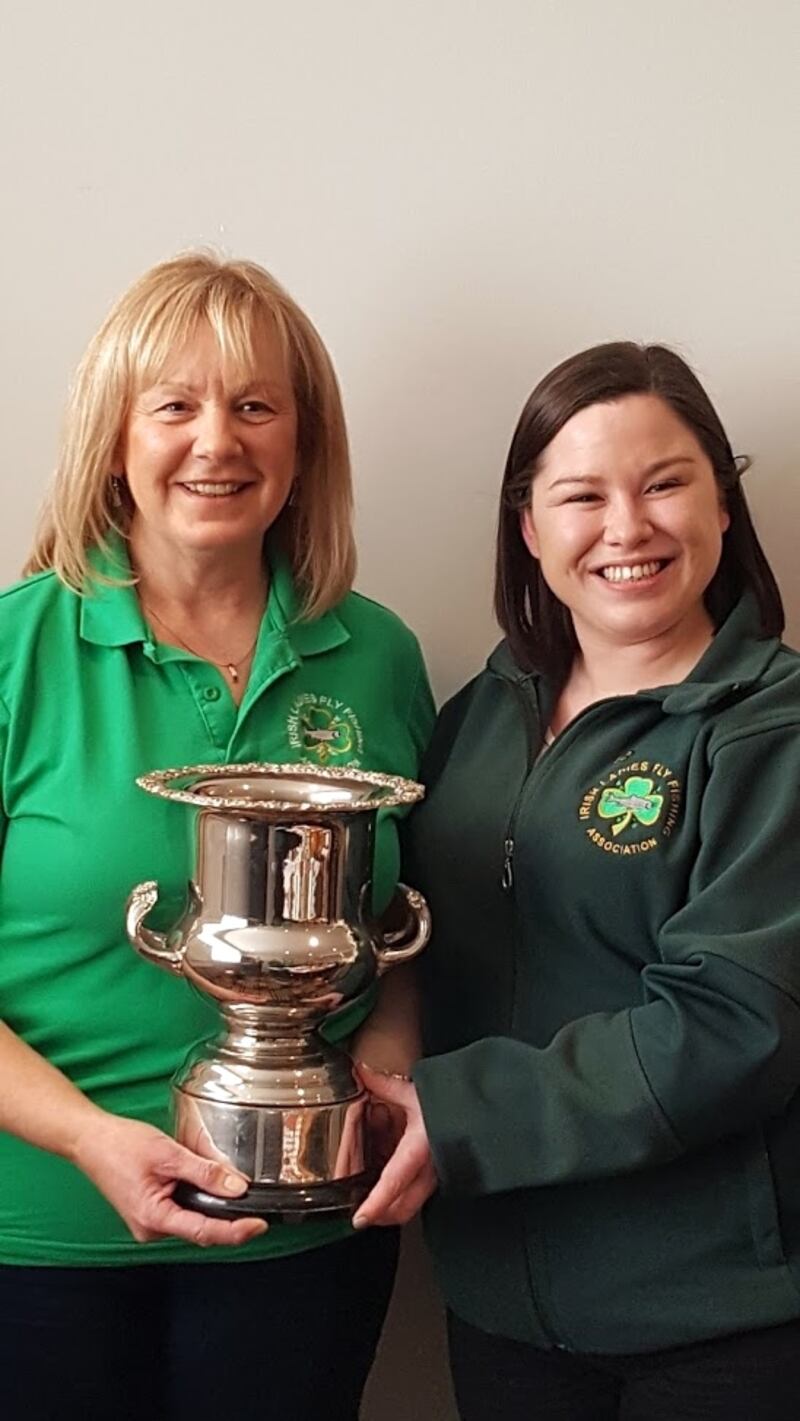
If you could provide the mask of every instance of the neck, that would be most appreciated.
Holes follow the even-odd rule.
[[[703,606],[689,624],[684,622],[642,642],[611,644],[594,637],[590,629],[576,627],[579,649],[570,678],[573,682],[579,680],[586,695],[586,703],[614,696],[631,694],[656,686],[679,683],[688,676],[713,640],[713,623]]]
[[[141,535],[133,526],[130,539],[131,564],[138,578],[137,591],[143,604],[176,620],[190,619],[200,623],[207,617],[217,621],[261,613],[266,602],[268,586],[268,571],[263,557],[261,542],[245,548],[214,550],[175,549],[174,545],[160,547],[158,537]]]

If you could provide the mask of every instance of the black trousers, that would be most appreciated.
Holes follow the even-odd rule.
[[[341,1242],[289,1257],[259,1262],[137,1266],[128,1268],[0,1267],[0,1416],[3,1421],[169,1421],[220,1421],[221,1416],[262,1417],[266,1421],[356,1421],[361,1394],[369,1371],[390,1296],[397,1260],[398,1230],[372,1228]]]
[[[608,1356],[544,1351],[512,1340],[489,1335],[450,1315],[448,1325],[451,1366],[461,1421],[795,1421],[800,1414],[800,1321],[655,1353]]]

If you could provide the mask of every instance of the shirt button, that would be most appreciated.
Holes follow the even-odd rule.
[[[203,695],[204,694],[205,701],[214,702],[220,699],[221,692],[219,688],[215,686],[209,686],[205,688]]]

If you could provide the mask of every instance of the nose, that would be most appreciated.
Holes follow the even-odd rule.
[[[649,539],[652,533],[652,522],[649,508],[643,499],[637,496],[622,493],[607,503],[604,532],[604,539],[609,545],[619,549],[634,549]]]
[[[196,417],[195,428],[194,450],[197,457],[212,461],[219,462],[240,454],[242,448],[234,413],[223,402],[215,401],[202,406]]]

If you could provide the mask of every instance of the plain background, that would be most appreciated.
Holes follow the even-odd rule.
[[[800,368],[800,8],[794,0],[362,0],[212,3],[202,0],[74,0],[67,6],[5,0],[0,21],[3,332],[0,379],[5,450],[0,575],[14,578],[27,550],[35,510],[52,465],[64,393],[75,361],[111,301],[145,267],[190,245],[210,244],[268,265],[312,316],[335,357],[348,411],[357,483],[361,589],[398,609],[421,635],[440,696],[479,667],[496,636],[490,612],[490,573],[497,487],[512,429],[529,389],[553,362],[596,341],[625,337],[664,340],[688,355],[716,402],[737,450],[755,456],[746,490],[788,603],[791,639],[800,639],[800,585],[797,421]],[[413,1242],[366,1410],[367,1421],[451,1418],[438,1319],[425,1263]]]

